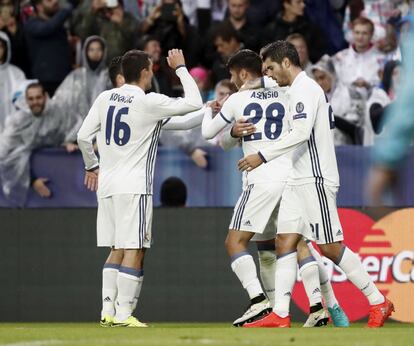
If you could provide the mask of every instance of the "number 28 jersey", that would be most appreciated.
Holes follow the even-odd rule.
[[[289,130],[289,123],[287,115],[287,107],[286,88],[275,87],[266,89],[247,90],[232,94],[224,104],[219,115],[229,123],[244,118],[256,127],[256,133],[242,138],[242,148],[245,156],[258,153],[262,150],[278,140],[285,132]],[[265,165],[260,166],[251,172],[246,173],[244,177],[244,183],[250,184],[259,183],[268,183],[274,181],[287,181],[291,170],[291,155],[287,154],[281,156]]]

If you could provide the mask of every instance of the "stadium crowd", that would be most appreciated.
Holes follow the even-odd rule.
[[[372,145],[376,137],[382,132],[383,114],[398,95],[400,63],[403,57],[400,44],[410,25],[408,14],[413,5],[411,0],[197,0],[0,0],[0,177],[5,197],[20,189],[27,189],[30,183],[42,197],[51,196],[45,181],[31,175],[29,161],[32,150],[47,146],[64,146],[68,152],[77,151],[76,134],[83,120],[97,95],[111,86],[108,70],[112,60],[137,47],[147,52],[152,57],[154,74],[152,91],[179,97],[182,92],[178,78],[171,72],[166,63],[166,52],[173,47],[183,49],[189,71],[199,86],[204,102],[215,99],[219,93],[228,94],[234,92],[226,66],[227,59],[241,48],[248,48],[258,52],[267,43],[281,39],[289,40],[298,50],[303,70],[320,84],[332,106],[336,121],[335,145]],[[199,128],[186,131],[163,133],[160,145],[177,146],[190,156],[200,168],[207,167],[206,152],[201,148],[218,143],[203,140]]]

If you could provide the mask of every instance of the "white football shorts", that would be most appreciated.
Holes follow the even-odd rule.
[[[244,189],[234,209],[232,218],[229,229],[256,233],[251,240],[254,241],[263,241],[275,238],[279,206],[284,188],[287,182],[273,182],[271,183],[251,184]]]
[[[152,195],[136,194],[119,194],[104,198],[98,198],[97,228],[97,243],[98,247],[113,247],[116,249],[137,249],[148,248],[151,246],[152,234],[152,222],[153,208]]]
[[[288,233],[295,233],[302,234],[305,238],[314,240],[319,244],[326,244],[344,240],[343,233],[337,210],[336,199],[338,188],[319,184],[306,184],[302,185],[288,185],[283,193],[279,211],[279,216],[277,226],[277,234]]]

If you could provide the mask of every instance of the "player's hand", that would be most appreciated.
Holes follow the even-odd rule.
[[[169,49],[167,60],[168,64],[171,68],[175,70],[178,66],[183,65],[185,65],[185,61],[183,53],[181,49],[171,49],[170,51]]]
[[[251,135],[256,132],[256,129],[254,125],[249,122],[248,123],[246,118],[241,118],[235,122],[232,128],[230,133],[232,137],[236,138],[240,138]]]
[[[207,154],[208,153],[203,150],[198,148],[196,149],[195,149],[191,155],[191,158],[196,165],[200,168],[204,168],[203,169],[207,168],[208,164],[207,157],[206,159]]]
[[[99,168],[98,168],[93,171],[87,171],[85,172],[85,176],[84,183],[88,190],[92,191],[96,191],[98,187],[98,180],[99,172]]]
[[[109,16],[110,21],[116,24],[121,24],[123,20],[124,14],[122,7],[117,7],[113,9],[109,12],[110,14],[110,18]]]
[[[262,84],[261,78],[256,78],[256,79],[245,82],[239,90],[240,91],[255,89],[261,88]]]
[[[79,149],[78,145],[74,143],[68,142],[69,143],[64,143],[65,148],[67,153],[71,153]]]
[[[375,205],[381,205],[383,201],[383,194],[387,188],[391,185],[395,178],[395,172],[387,168],[381,167],[376,167],[371,170],[368,181],[368,196],[371,202]]]
[[[213,116],[220,112],[222,105],[216,100],[211,101],[207,102],[206,106],[210,108],[212,108]]]
[[[249,172],[261,165],[263,162],[261,157],[257,154],[252,154],[239,160],[238,165],[238,169],[243,172],[243,171],[247,171]]]
[[[50,198],[52,195],[51,191],[47,186],[46,184],[50,181],[49,180],[48,178],[38,178],[32,183],[33,188],[40,197],[45,198]]]

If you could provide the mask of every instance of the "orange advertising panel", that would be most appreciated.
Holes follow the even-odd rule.
[[[414,207],[390,212],[374,219],[362,211],[350,209],[338,209],[345,236],[345,244],[360,255],[363,265],[371,276],[383,294],[393,301],[396,311],[392,314],[392,319],[402,322],[414,322]],[[342,271],[330,261],[326,259],[325,263],[338,299],[351,321],[362,319],[368,315],[369,305],[364,295],[348,281]],[[303,286],[299,278],[293,294],[294,301],[304,312],[308,314],[309,305]]]

